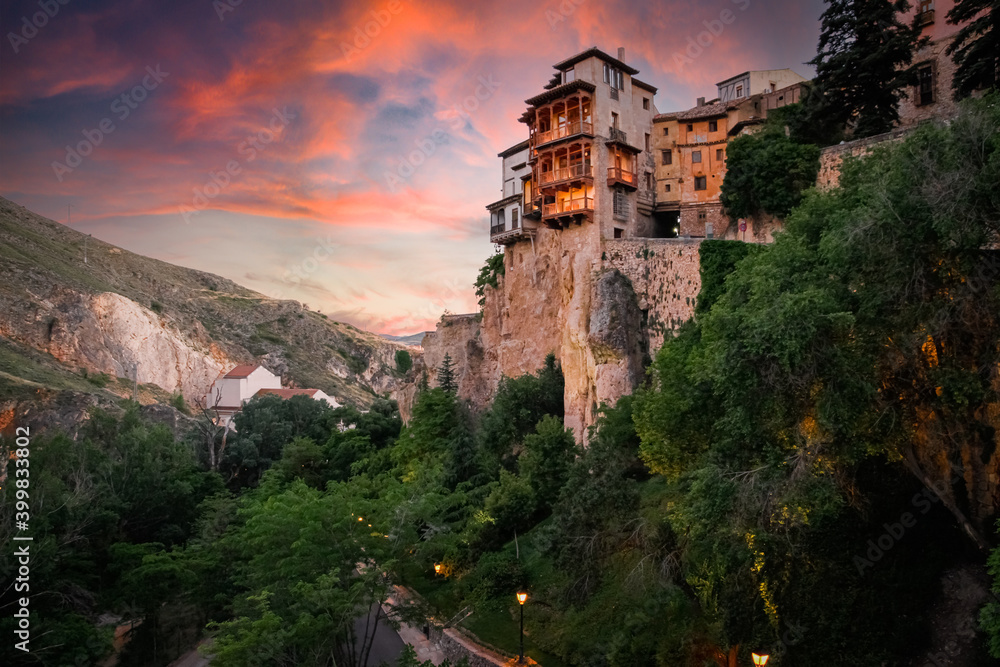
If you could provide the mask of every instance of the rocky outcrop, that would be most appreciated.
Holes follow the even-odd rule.
[[[54,299],[38,299],[33,321],[26,331],[15,330],[8,321],[2,334],[47,352],[67,366],[119,377],[138,378],[138,382],[155,384],[169,392],[179,392],[192,399],[204,396],[220,373],[236,363],[209,340],[202,327],[188,333],[181,333],[156,313],[119,294],[108,292],[90,295],[71,290],[59,290]]]
[[[487,288],[483,316],[444,317],[435,332],[426,336],[423,344],[429,368],[437,367],[447,352],[455,362],[459,378],[459,394],[480,409],[488,405],[501,378],[536,372],[548,354],[554,352],[561,365],[566,382],[564,399],[565,422],[582,442],[602,403],[612,404],[621,396],[632,392],[643,380],[645,363],[675,329],[692,316],[700,286],[698,240],[682,239],[601,240],[594,225],[557,230],[539,229],[534,239],[507,247],[503,275],[498,277],[497,288]]]

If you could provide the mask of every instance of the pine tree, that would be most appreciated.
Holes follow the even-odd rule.
[[[426,368],[422,373],[420,381],[418,385],[418,392],[422,393],[423,392],[429,390],[429,380]]]
[[[456,382],[453,362],[449,354],[446,353],[441,366],[438,368],[437,377],[438,387],[447,392],[453,393],[457,392],[457,382]]]
[[[1000,0],[958,0],[947,15],[948,23],[955,25],[969,23],[960,29],[946,51],[957,65],[952,85],[956,100],[967,97],[976,90],[1000,87]]]
[[[916,70],[911,64],[916,50],[922,46],[917,26],[906,26],[899,20],[900,14],[910,8],[909,0],[827,0],[828,6],[822,17],[822,29],[816,57],[809,63],[817,67],[816,85],[822,96],[817,109],[816,122],[823,124],[850,125],[857,139],[890,131],[898,120],[898,102],[905,94],[906,87],[916,83]]]

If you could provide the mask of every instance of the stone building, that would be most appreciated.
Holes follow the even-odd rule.
[[[789,69],[747,72],[717,84],[720,97],[707,103],[704,98],[699,98],[695,107],[684,111],[660,114],[654,118],[655,192],[655,228],[668,231],[663,235],[696,238],[739,238],[750,241],[771,241],[774,221],[747,221],[747,230],[741,231],[724,212],[719,199],[726,170],[726,154],[729,141],[742,134],[755,131],[766,118],[769,111],[800,101],[804,79]],[[791,84],[777,89],[778,82]]]
[[[928,45],[915,54],[914,61],[917,67],[918,82],[901,101],[899,106],[900,126],[909,126],[928,120],[952,117],[957,113],[957,105],[952,94],[952,81],[955,69],[954,61],[945,52],[960,27],[948,24],[945,16],[954,6],[954,0],[915,0],[904,21],[909,22],[915,20],[922,26],[921,36],[929,39]]]

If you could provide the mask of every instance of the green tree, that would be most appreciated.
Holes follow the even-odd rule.
[[[547,512],[556,500],[568,477],[570,467],[575,458],[577,451],[576,443],[571,430],[564,428],[562,422],[554,416],[547,415],[537,424],[536,432],[526,436],[524,440],[524,451],[519,460],[520,473],[533,489],[540,509]]]
[[[481,308],[485,306],[485,291],[487,286],[494,288],[498,287],[498,276],[505,275],[504,256],[502,252],[494,255],[487,259],[478,276],[475,282],[475,293],[480,298],[478,302]]]
[[[898,102],[906,93],[906,88],[916,82],[914,69],[911,65],[914,53],[919,47],[919,27],[903,25],[898,16],[910,8],[909,0],[827,0],[827,7],[822,16],[822,29],[816,56],[810,63],[816,67],[816,85],[822,94],[815,122],[851,126],[855,137],[866,137],[890,131],[898,121]]]
[[[946,51],[956,64],[952,85],[956,99],[966,98],[975,91],[1000,87],[1000,3],[995,0],[958,0],[947,16],[948,23],[955,25],[967,24],[960,28]]]
[[[564,413],[564,377],[553,353],[546,356],[545,365],[534,374],[526,374],[517,378],[501,378],[492,406],[481,416],[477,436],[479,448],[485,458],[483,465],[486,471],[495,476],[497,467],[503,465],[513,471],[515,463],[514,450],[522,443],[525,436],[532,432],[543,417],[549,414],[562,420]]]
[[[413,365],[410,353],[404,349],[398,349],[395,354],[396,369],[400,374],[404,375],[410,371]]]
[[[450,353],[446,353],[441,365],[438,369],[437,374],[437,383],[439,388],[448,393],[456,393],[458,388],[453,362]]]
[[[731,218],[749,217],[762,213],[771,214],[783,219],[800,203],[804,191],[814,185],[819,169],[819,148],[810,144],[798,144],[787,136],[777,122],[771,122],[762,133],[737,137],[729,144],[727,150],[727,170],[721,189],[720,201]]]

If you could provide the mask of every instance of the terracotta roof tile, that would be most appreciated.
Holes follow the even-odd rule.
[[[258,368],[258,365],[238,365],[230,371],[224,376],[225,378],[240,379],[245,378]]]

